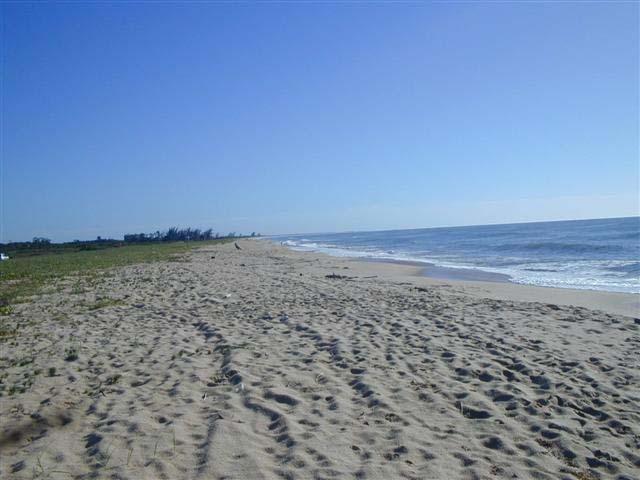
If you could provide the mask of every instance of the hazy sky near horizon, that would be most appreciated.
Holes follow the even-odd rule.
[[[638,2],[450,3],[188,3],[61,3],[38,4],[2,3],[2,215],[0,241],[25,240],[37,235],[59,240],[87,239],[182,226],[211,227],[218,231],[282,233],[400,228],[639,215]]]

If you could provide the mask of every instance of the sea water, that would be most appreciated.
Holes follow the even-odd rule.
[[[325,252],[330,255],[419,262],[452,269],[469,269],[507,275],[512,282],[542,286],[640,293],[640,217],[510,224],[401,230],[290,235],[278,235],[270,238],[297,250]]]

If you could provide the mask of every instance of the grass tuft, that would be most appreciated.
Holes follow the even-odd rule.
[[[78,359],[79,358],[78,353],[78,348],[74,346],[70,346],[72,347],[67,347],[65,350],[65,355],[64,360],[67,361],[74,361]]]

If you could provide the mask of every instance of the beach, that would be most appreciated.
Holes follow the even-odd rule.
[[[111,269],[96,276],[60,280],[1,319],[7,334],[1,342],[0,478],[235,479],[635,479],[640,477],[640,328],[638,295],[427,278],[421,266],[361,261],[287,249],[264,240],[240,240],[238,250],[233,243],[200,248],[169,261]]]

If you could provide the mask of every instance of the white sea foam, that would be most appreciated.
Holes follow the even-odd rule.
[[[629,261],[607,260],[592,260],[586,261],[526,263],[504,266],[479,265],[459,259],[400,252],[395,250],[363,249],[340,247],[330,244],[313,242],[306,239],[288,240],[282,243],[294,250],[319,252],[334,256],[343,257],[380,259],[394,261],[408,261],[435,265],[442,268],[459,269],[466,269],[507,275],[515,283],[552,287],[614,291],[633,293],[640,293],[640,278],[628,278],[623,271],[617,272],[610,269],[624,267],[634,263]]]

